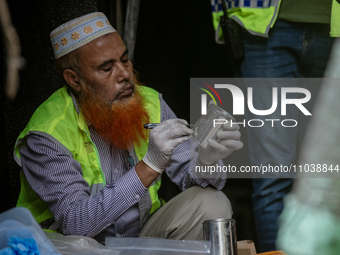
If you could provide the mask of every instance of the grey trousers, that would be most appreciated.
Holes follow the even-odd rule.
[[[198,186],[194,186],[181,193],[172,199],[153,214],[143,227],[140,233],[140,237],[159,237],[168,239],[183,240],[203,240],[203,229],[202,224],[205,220],[221,218],[232,218],[232,208],[229,200],[223,192],[209,187],[204,189]]]

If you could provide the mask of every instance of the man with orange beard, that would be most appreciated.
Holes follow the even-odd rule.
[[[242,146],[237,126],[227,127],[219,133],[219,142],[211,141],[214,152],[205,152],[204,156],[196,151],[190,156],[190,137],[192,130],[187,127],[187,122],[176,117],[159,93],[150,88],[138,85],[126,47],[120,37],[109,23],[104,14],[96,12],[72,20],[60,26],[50,34],[58,69],[67,85],[57,91],[37,109],[24,130],[19,136],[15,148],[15,160],[22,166],[21,179],[21,190],[17,205],[28,208],[42,228],[59,231],[67,235],[82,235],[92,237],[103,243],[108,236],[125,237],[149,236],[176,239],[202,239],[202,221],[212,218],[229,218],[233,215],[228,198],[220,191],[225,184],[226,178],[207,179],[190,177],[190,159],[198,164],[222,164],[220,160]],[[164,205],[157,192],[161,183],[161,174],[164,172],[184,191]],[[161,123],[150,132],[143,128],[144,123]]]

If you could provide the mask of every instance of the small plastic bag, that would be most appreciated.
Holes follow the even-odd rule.
[[[55,255],[60,254],[59,252],[53,245],[45,235],[44,232],[37,223],[28,209],[19,207],[16,207],[0,214],[0,249],[3,254],[12,254],[9,252],[17,252],[17,254],[26,254]],[[31,241],[29,241],[33,239],[35,244]]]
[[[172,240],[160,238],[134,238],[126,237],[122,238],[108,237],[105,240],[105,245],[107,248],[117,250],[121,252],[121,255],[164,255],[164,254],[171,255],[203,255],[210,254],[210,243],[206,241],[177,240]]]

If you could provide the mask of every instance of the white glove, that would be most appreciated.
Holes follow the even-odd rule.
[[[232,153],[233,151],[241,149],[243,147],[243,143],[240,141],[241,133],[238,131],[240,127],[236,124],[230,125],[230,121],[229,123],[223,125],[223,128],[218,131],[216,140],[210,139],[208,141],[210,148],[204,149],[203,147],[199,147],[199,150],[198,150],[201,163],[206,165],[210,165],[218,160],[223,159]]]
[[[188,123],[184,120],[180,119],[169,119],[159,124],[153,129],[150,131],[149,138],[149,143],[147,152],[143,160],[147,165],[157,172],[162,173],[170,162],[174,148],[181,143],[189,139],[193,131],[187,127]]]

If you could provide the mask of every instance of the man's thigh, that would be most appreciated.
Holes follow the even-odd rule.
[[[160,237],[169,239],[184,240],[203,240],[203,230],[202,225],[203,221],[210,219],[223,218],[232,218],[232,210],[230,202],[223,192],[209,187],[204,189],[198,186],[194,186],[176,196],[151,216],[151,217],[142,229],[140,235],[142,237]]]

